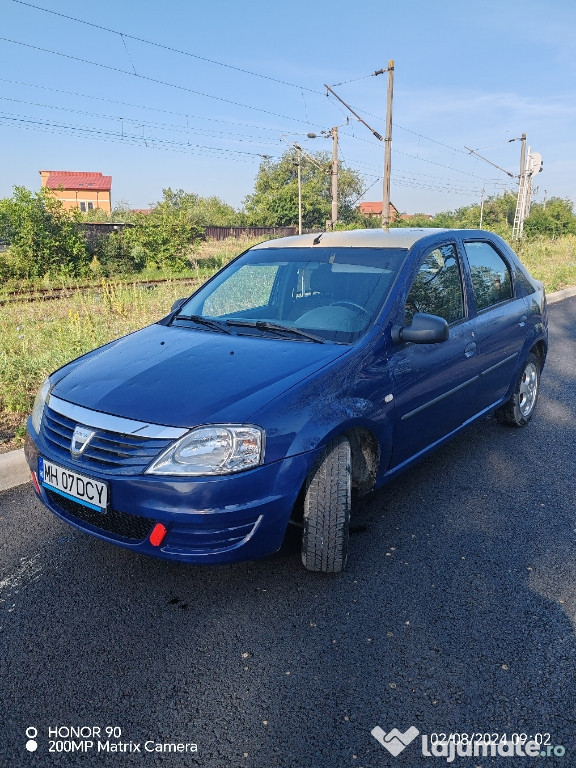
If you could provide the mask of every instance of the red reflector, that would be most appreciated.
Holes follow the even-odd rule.
[[[31,471],[31,477],[35,490],[38,495],[42,494],[41,493],[40,487],[35,473],[34,471]]]
[[[157,523],[154,527],[149,537],[150,543],[154,546],[160,546],[167,532],[167,528],[161,523]]]

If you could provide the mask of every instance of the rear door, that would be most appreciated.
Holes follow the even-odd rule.
[[[478,346],[479,373],[478,402],[480,409],[487,408],[498,401],[506,392],[517,369],[518,357],[525,343],[527,332],[527,302],[525,298],[515,298],[512,267],[491,242],[484,240],[464,240],[464,248],[469,267],[476,314],[476,339]]]
[[[474,320],[470,317],[461,258],[455,243],[448,242],[425,253],[411,285],[407,286],[405,295],[404,318],[399,318],[401,325],[409,325],[414,313],[422,312],[443,317],[449,323],[449,340],[440,343],[428,344],[400,343],[389,348],[389,363],[394,385],[395,419],[394,440],[391,468],[401,464],[422,452],[459,427],[477,412],[478,408],[474,391],[478,381],[478,362]]]

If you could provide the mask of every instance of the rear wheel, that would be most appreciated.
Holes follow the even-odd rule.
[[[526,425],[532,416],[535,408],[539,391],[540,373],[541,368],[539,359],[534,353],[530,353],[526,359],[512,395],[508,402],[496,411],[496,416],[500,422],[508,425],[520,427]]]
[[[351,502],[351,452],[349,440],[342,436],[332,440],[312,469],[307,479],[305,489],[302,546],[302,562],[308,570],[330,573],[340,572],[345,567],[347,556]]]

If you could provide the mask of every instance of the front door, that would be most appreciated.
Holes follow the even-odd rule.
[[[449,324],[449,339],[445,342],[430,344],[404,343],[391,347],[389,359],[391,374],[394,382],[395,422],[391,468],[397,467],[423,452],[462,425],[476,413],[475,392],[478,380],[478,362],[474,320],[469,318],[465,299],[460,258],[455,244],[449,243],[431,250],[425,256],[405,299],[405,325],[409,325],[414,312],[423,312],[443,317]]]

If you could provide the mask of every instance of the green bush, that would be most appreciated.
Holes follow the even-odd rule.
[[[9,277],[20,279],[33,279],[56,273],[70,277],[81,276],[87,272],[88,264],[88,256],[85,239],[65,210],[61,202],[57,200],[44,188],[37,192],[32,192],[23,187],[15,187],[13,197],[0,200],[0,238],[9,244],[8,250],[4,252],[2,260],[2,272]]]
[[[100,239],[98,249],[95,255],[100,267],[99,273],[105,277],[118,276],[123,276],[140,272],[146,267],[147,255],[142,244],[131,242],[127,234],[127,229],[110,233],[107,237]]]

